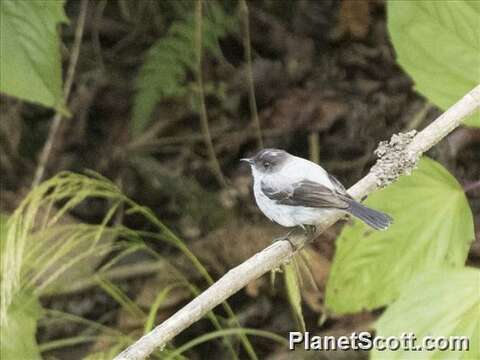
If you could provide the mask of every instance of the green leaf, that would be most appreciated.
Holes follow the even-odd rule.
[[[189,350],[200,344],[204,343],[217,338],[224,338],[228,336],[235,335],[248,335],[261,337],[272,340],[278,343],[283,346],[287,346],[288,344],[287,340],[283,337],[269,331],[260,330],[248,328],[228,328],[230,329],[225,329],[211,332],[201,335],[189,341],[175,350],[168,354],[164,359],[166,360],[177,359],[180,355]]]
[[[62,87],[60,45],[60,40],[56,25],[68,22],[64,12],[63,0],[51,1],[1,0],[0,5],[0,51],[2,58],[0,62],[0,91],[12,96],[66,112],[63,96]]]
[[[474,240],[473,216],[462,188],[455,179],[438,163],[425,157],[421,159],[418,167],[411,175],[400,178],[398,182],[374,194],[366,201],[367,205],[390,214],[395,221],[387,231],[374,231],[359,221],[355,221],[353,225],[345,227],[337,241],[337,247],[326,291],[326,307],[337,313],[352,313],[367,309],[373,309],[389,304],[399,296],[401,287],[413,278],[417,273],[441,267],[455,268],[464,266],[470,243]]]
[[[42,309],[37,299],[30,293],[24,292],[17,295],[9,307],[7,313],[6,322],[5,320],[0,323],[1,340],[0,349],[1,359],[41,359],[39,350],[35,335],[37,327],[37,321],[40,317],[42,313]]]
[[[8,219],[8,215],[2,212],[0,212],[0,247],[2,250],[3,253],[3,247],[5,243],[7,234],[7,227]]]
[[[196,73],[195,34],[195,18],[192,13],[188,13],[184,18],[173,23],[166,35],[156,41],[148,51],[144,62],[135,81],[136,93],[134,100],[131,128],[133,136],[141,134],[149,124],[156,105],[163,99],[184,96],[189,91],[186,83],[187,73]],[[209,1],[206,14],[203,19],[203,25],[202,44],[206,54],[220,55],[218,44],[218,39],[236,28],[237,23],[233,17],[227,14],[217,2]]]
[[[283,266],[283,270],[284,276],[288,299],[290,304],[292,308],[293,314],[298,325],[300,331],[305,332],[306,330],[305,322],[303,317],[302,308],[302,301],[298,274],[295,259],[292,259],[292,261],[284,265]]]
[[[4,213],[0,212],[0,258],[3,262],[3,257],[5,252],[6,246],[8,229],[7,226],[8,220],[8,216]],[[2,297],[2,301],[4,300]]]
[[[465,336],[469,337],[469,351],[405,351],[401,348],[397,351],[373,351],[372,360],[417,359],[425,360],[430,359],[480,359],[480,270],[471,268],[465,268],[456,270],[440,270],[432,272],[422,273],[411,282],[406,284],[398,300],[389,307],[375,325],[377,335],[386,337],[393,336],[400,336],[404,333],[413,333],[416,337],[416,346],[422,346],[422,339],[426,336],[438,337]]]
[[[480,83],[480,7],[477,2],[464,0],[452,1],[424,0],[420,1],[388,1],[387,5],[388,17],[388,28],[397,56],[397,60],[404,69],[414,80],[416,89],[443,110],[447,109],[474,87]],[[466,125],[480,127],[480,114],[478,112],[465,120]]]
[[[158,310],[169,294],[175,287],[180,287],[176,284],[172,284],[165,287],[162,291],[158,293],[154,301],[151,306],[147,319],[144,325],[144,334],[148,333],[153,329]]]

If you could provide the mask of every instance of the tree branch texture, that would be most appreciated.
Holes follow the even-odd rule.
[[[287,240],[277,241],[241,264],[229,271],[215,283],[164,322],[142,337],[118,355],[115,359],[120,360],[144,359],[157,348],[162,348],[179,333],[203,317],[207,313],[252,281],[273,269],[277,268],[292,257],[309,240],[308,236],[303,234],[294,234]],[[421,155],[436,144],[461,124],[461,120],[480,108],[480,85],[478,85],[428,126],[418,134],[414,131],[404,134],[393,135],[389,143],[382,142],[376,152],[380,159],[367,175],[349,189],[350,195],[357,199],[361,199],[381,187],[387,186],[403,174],[409,174],[414,168]],[[325,215],[316,233],[315,238],[344,215],[340,212]]]

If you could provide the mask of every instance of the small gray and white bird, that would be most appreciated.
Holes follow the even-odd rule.
[[[358,218],[373,228],[379,230],[384,230],[391,224],[392,219],[389,215],[367,207],[353,199],[346,191],[344,187],[337,179],[330,175],[320,166],[310,161],[290,154],[283,150],[275,149],[263,149],[251,158],[240,159],[250,164],[254,181],[254,194],[258,207],[269,219],[285,227],[312,225],[317,225],[324,212],[335,210],[341,210]]]

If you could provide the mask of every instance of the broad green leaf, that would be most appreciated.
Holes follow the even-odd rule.
[[[5,214],[0,212],[0,260],[4,255],[4,253],[6,244],[7,232],[7,228],[8,216]]]
[[[1,340],[0,349],[1,359],[29,359],[27,360],[41,359],[39,349],[35,337],[37,326],[37,320],[41,317],[42,309],[35,296],[30,293],[24,292],[15,297],[13,302],[10,305],[7,312],[7,320],[0,323]]]
[[[57,25],[68,21],[64,13],[63,0],[47,1],[4,0],[0,2],[0,50],[1,55],[0,68],[0,91],[12,96],[66,112],[63,101],[62,82],[62,74],[60,50],[60,39],[57,30]]]
[[[352,313],[367,309],[373,309],[389,304],[399,296],[401,288],[420,272],[441,267],[456,268],[464,266],[470,243],[474,240],[473,217],[462,188],[454,178],[439,163],[427,158],[422,158],[417,169],[411,175],[400,178],[398,182],[374,194],[366,201],[367,205],[390,214],[395,221],[387,231],[374,231],[359,221],[355,221],[353,226],[346,226],[337,241],[337,247],[326,291],[326,307],[336,313]]]
[[[387,4],[389,33],[397,55],[397,60],[414,81],[416,89],[433,103],[445,110],[457,101],[473,88],[480,83],[480,7],[477,2],[464,0],[450,1],[427,0],[415,1],[396,1],[390,0]],[[480,127],[480,113],[477,113],[465,120],[466,125]]]
[[[299,273],[298,275],[295,259],[292,259],[292,261],[284,265],[283,268],[284,276],[288,299],[290,304],[292,308],[293,314],[297,323],[298,323],[299,331],[306,332],[305,322],[303,317],[302,308],[302,301],[299,280]]]
[[[7,233],[7,228],[8,216],[4,213],[0,212],[0,243],[2,250],[4,245]]]
[[[417,359],[425,360],[430,359],[444,360],[465,359],[480,359],[480,270],[471,268],[453,269],[422,273],[410,283],[406,283],[398,300],[389,307],[375,325],[377,335],[385,337],[394,336],[399,337],[404,333],[414,333],[417,340],[414,346],[422,346],[423,338],[427,336],[437,337],[464,336],[469,337],[469,344],[468,351],[406,351],[402,348],[397,351],[373,351],[372,360]]]

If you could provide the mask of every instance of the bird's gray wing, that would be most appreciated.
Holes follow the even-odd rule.
[[[341,194],[344,194],[348,196],[345,188],[342,183],[332,175],[328,174],[329,179],[334,186],[336,191]]]
[[[262,182],[261,187],[262,192],[270,199],[281,205],[298,206],[317,208],[332,208],[345,209],[349,207],[348,199],[348,195],[340,189],[331,189],[321,184],[308,180],[303,180],[284,188],[277,188],[270,186],[268,186]]]

